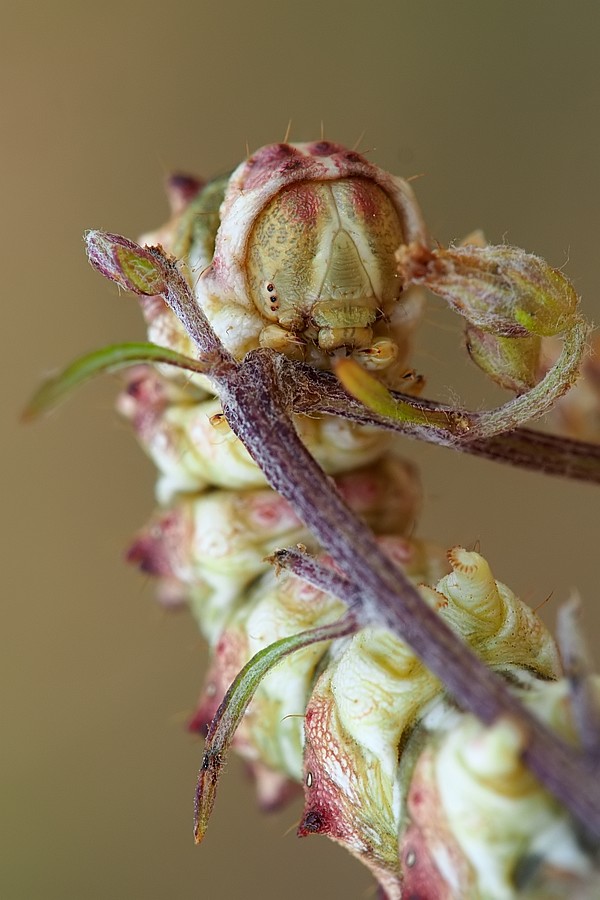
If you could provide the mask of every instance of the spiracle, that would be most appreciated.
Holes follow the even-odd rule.
[[[592,865],[565,813],[530,776],[519,758],[525,738],[507,721],[487,730],[449,703],[440,684],[401,640],[380,628],[367,628],[345,638],[306,646],[284,659],[261,683],[232,743],[254,773],[260,805],[271,810],[302,789],[306,802],[298,834],[325,834],[344,845],[370,867],[390,900],[406,897],[508,898],[517,895],[517,875],[527,857],[536,858],[532,879],[584,877]],[[143,239],[176,256],[199,304],[228,350],[239,360],[249,351],[265,346],[326,370],[339,355],[350,355],[389,386],[406,385],[407,360],[424,301],[420,289],[404,289],[394,257],[399,244],[428,243],[421,216],[410,186],[335,143],[320,142],[264,146],[229,175],[205,184],[179,175],[169,183],[172,220]],[[345,609],[341,600],[310,586],[291,573],[276,573],[266,558],[278,548],[298,544],[316,554],[320,548],[284,500],[274,493],[228,424],[209,378],[158,366],[133,369],[117,405],[158,469],[158,509],[130,546],[129,559],[159,580],[159,594],[167,604],[188,603],[211,648],[211,663],[190,728],[205,731],[230,684],[251,656],[278,640],[336,620]],[[413,536],[421,498],[417,471],[396,454],[386,433],[331,417],[296,416],[297,432],[352,507],[375,531],[385,552],[418,584],[425,600],[492,666],[507,674],[518,693],[567,737],[574,738],[554,642],[536,615],[496,579],[480,554],[455,547],[449,552]],[[192,356],[190,337],[159,296],[141,300],[150,340]]]

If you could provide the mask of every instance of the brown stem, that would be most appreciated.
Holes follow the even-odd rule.
[[[286,569],[318,589],[331,594],[344,601],[350,610],[355,613],[357,620],[362,625],[367,623],[361,619],[362,606],[360,602],[360,589],[352,582],[329,566],[322,563],[304,551],[288,548],[275,551],[267,560],[277,567]]]
[[[282,359],[278,363],[283,382],[288,390],[293,411],[301,413],[320,413],[336,415],[358,423],[370,425],[462,452],[538,472],[600,485],[600,445],[584,442],[523,428],[488,438],[473,438],[471,434],[453,435],[440,429],[388,419],[369,410],[347,393],[333,375]],[[418,407],[424,410],[442,411],[450,408],[442,404],[419,398]],[[392,392],[399,399],[415,402],[413,398]],[[468,411],[459,409],[454,411],[469,416]]]
[[[154,257],[158,265],[162,267],[165,274],[166,291],[163,296],[166,302],[193,338],[202,356],[211,359],[216,370],[214,374],[218,375],[221,367],[230,368],[235,362],[221,342],[199,304],[193,301],[190,304],[191,293],[188,285],[178,268],[175,261],[167,259],[159,248],[148,248],[148,252]]]
[[[458,444],[455,448],[459,451],[473,454],[493,461],[506,463],[543,474],[560,476],[589,483],[600,484],[600,445],[584,442],[523,428],[514,431],[462,445]]]

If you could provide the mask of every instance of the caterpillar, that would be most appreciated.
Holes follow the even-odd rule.
[[[520,759],[528,737],[508,718],[487,728],[449,701],[442,686],[404,642],[379,626],[301,647],[264,677],[232,741],[254,774],[260,806],[273,809],[303,790],[305,805],[298,834],[327,834],[369,866],[386,898],[506,898],[575,890],[593,875],[593,858],[564,809],[542,789]],[[262,347],[324,371],[348,356],[387,387],[418,395],[424,381],[406,366],[424,300],[420,287],[407,287],[398,267],[398,247],[428,244],[425,226],[411,187],[338,144],[322,141],[305,144],[274,144],[257,151],[231,174],[206,183],[181,175],[169,180],[172,217],[166,225],[142,239],[172,254],[219,339],[236,360]],[[276,572],[268,558],[279,548],[297,544],[317,555],[321,549],[288,504],[268,487],[265,477],[229,426],[211,377],[156,364],[131,370],[117,407],[131,423],[142,446],[158,466],[157,511],[132,542],[128,559],[158,579],[158,594],[165,604],[188,603],[211,649],[211,663],[190,728],[203,732],[215,715],[229,685],[250,659],[279,640],[335,622],[345,610],[343,601],[287,572]],[[295,425],[304,444],[336,484],[349,506],[373,528],[385,553],[410,577],[429,606],[492,668],[502,673],[516,694],[567,740],[577,741],[569,694],[555,643],[537,616],[494,576],[482,555],[456,546],[447,552],[413,535],[421,498],[416,468],[398,456],[389,433],[327,415],[295,415]],[[140,298],[150,340],[157,344],[194,357],[192,339],[160,295]]]

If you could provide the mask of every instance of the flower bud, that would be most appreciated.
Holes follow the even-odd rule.
[[[345,605],[336,598],[313,587],[290,573],[283,573],[278,577],[271,571],[259,581],[242,604],[230,614],[224,631],[216,641],[210,670],[192,727],[199,730],[213,717],[227,688],[237,673],[253,655],[279,639],[339,619]],[[303,751],[306,727],[304,714],[315,679],[328,648],[326,644],[320,643],[303,648],[282,662],[261,682],[234,738],[234,747],[247,759],[259,780],[258,791],[265,799],[269,785],[278,784],[283,796],[288,788],[288,777],[300,782],[303,777]],[[406,717],[398,721],[394,711],[372,704],[360,673],[373,677],[382,667],[395,684],[414,669],[416,682],[409,676],[400,692],[403,698],[392,702],[414,710],[417,699],[415,684],[422,681],[437,687],[437,681],[431,677],[408,649],[385,631],[369,629],[355,647],[352,642],[341,654],[341,666],[357,677],[351,679],[353,688],[372,711],[368,714],[370,742],[377,748],[394,746],[398,731],[406,722]],[[415,544],[405,538],[382,538],[383,549],[415,579],[425,577],[430,569],[437,573],[443,562],[438,550]],[[360,716],[350,700],[345,706],[341,727],[350,748],[355,742],[351,736],[355,723],[360,729]],[[395,779],[396,751],[385,749],[383,767],[386,779]],[[359,670],[363,648],[367,653],[367,668]],[[331,701],[331,691],[339,690],[328,682],[325,692]],[[276,774],[286,777],[283,782],[273,781]],[[336,666],[326,669],[332,675]],[[253,766],[260,759],[261,767]],[[368,726],[363,719],[363,731]],[[382,697],[387,689],[384,683]]]
[[[438,248],[431,251],[421,245],[402,245],[397,254],[400,274],[407,282],[421,284],[445,300],[472,325],[504,337],[522,337],[528,334],[543,335],[557,335],[568,329],[576,319],[578,298],[572,285],[562,273],[548,265],[544,260],[518,248],[503,246]]]
[[[99,231],[89,231],[86,235],[87,252],[90,263],[103,275],[127,290],[137,294],[152,295],[162,293],[165,289],[164,265],[151,248],[143,248],[121,236]]]
[[[507,899],[522,895],[521,890],[536,886],[540,896],[555,896],[554,892],[546,894],[540,880],[568,874],[574,881],[591,873],[592,867],[583,849],[578,844],[566,812],[540,785],[522,760],[521,754],[527,740],[514,723],[504,719],[487,728],[470,716],[464,716],[461,722],[443,738],[435,755],[434,769],[439,798],[454,840],[460,847],[477,887],[476,896]]]
[[[518,394],[526,393],[539,381],[539,370],[541,347],[541,339],[537,334],[514,338],[498,336],[468,324],[466,331],[467,349],[472,360],[499,385]]]
[[[203,694],[193,721],[193,728],[200,727],[214,716],[226,690],[237,673],[253,655],[279,639],[337,619],[345,609],[342,601],[312,587],[290,573],[284,573],[279,578],[271,571],[257,585],[252,593],[230,619],[225,630],[216,643]],[[319,643],[299,650],[278,664],[276,671],[264,677],[234,737],[233,745],[243,757],[251,761],[259,759],[263,767],[299,782],[302,777],[303,714],[314,677],[315,669],[327,649],[327,644]]]

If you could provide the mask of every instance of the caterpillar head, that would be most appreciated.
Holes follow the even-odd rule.
[[[259,215],[249,237],[246,260],[249,295],[262,316],[270,322],[296,334],[310,334],[321,349],[332,350],[338,347],[368,344],[377,315],[398,300],[402,287],[395,265],[394,252],[403,240],[400,220],[387,194],[375,182],[362,178],[344,178],[331,182],[308,181],[294,184],[278,193]]]
[[[219,306],[234,304],[247,308],[246,328],[237,326],[238,340],[244,341],[254,330],[255,345],[268,346],[294,355],[323,356],[341,348],[370,354],[388,365],[397,357],[397,345],[389,325],[403,289],[394,255],[399,245],[412,241],[426,243],[425,231],[410,186],[368,162],[359,154],[332,143],[323,141],[305,144],[277,144],[262,148],[234,171],[223,202],[213,261],[199,283],[199,299],[227,343],[235,340]]]

